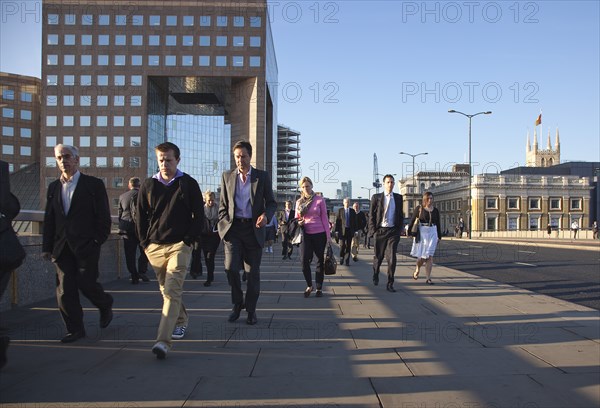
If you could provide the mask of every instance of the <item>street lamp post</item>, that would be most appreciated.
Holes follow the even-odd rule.
[[[375,188],[373,187],[369,188],[365,187],[361,187],[361,189],[365,189],[368,190],[368,197],[369,201],[371,199],[371,195],[370,191]]]
[[[472,194],[471,189],[472,171],[471,148],[471,121],[473,117],[483,114],[488,115],[493,113],[490,111],[480,112],[473,114],[466,114],[462,112],[451,109],[447,112],[461,114],[469,119],[468,145],[469,176],[468,191],[468,238],[471,239],[472,223]]]
[[[407,155],[411,157],[412,157],[412,168],[413,188],[413,194],[414,196],[413,198],[416,202],[416,193],[415,168],[415,158],[421,155],[426,155],[429,153],[425,152],[416,154],[412,154],[405,152],[399,152],[399,154],[403,155]],[[416,206],[416,203],[414,203],[413,208],[417,207]]]

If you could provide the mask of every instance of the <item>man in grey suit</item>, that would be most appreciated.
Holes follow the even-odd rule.
[[[257,324],[256,307],[260,292],[260,266],[265,238],[265,227],[274,215],[277,205],[273,194],[270,176],[267,172],[253,168],[250,164],[252,156],[252,145],[246,141],[238,141],[232,149],[236,168],[222,174],[219,210],[218,232],[224,243],[225,255],[225,269],[231,289],[233,308],[228,321],[233,322],[239,318],[241,311],[244,307],[248,313],[247,324],[252,325]],[[239,271],[243,268],[248,273],[247,291],[245,301],[241,285],[241,281]]]

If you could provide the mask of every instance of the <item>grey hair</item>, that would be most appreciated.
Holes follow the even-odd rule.
[[[71,154],[75,157],[79,157],[79,155],[78,148],[74,146],[70,145],[63,144],[59,144],[54,147],[54,151],[56,152],[57,150],[59,151],[63,149],[65,149],[69,150]]]

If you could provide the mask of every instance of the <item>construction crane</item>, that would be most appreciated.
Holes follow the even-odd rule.
[[[377,195],[379,193],[379,189],[382,185],[378,178],[378,161],[377,156],[374,152],[373,159],[373,184],[372,182],[373,187],[375,187]]]

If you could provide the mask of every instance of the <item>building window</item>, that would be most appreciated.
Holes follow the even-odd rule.
[[[74,145],[74,140],[73,136],[64,136],[62,142],[63,144]]]
[[[64,36],[64,45],[75,45],[75,40],[76,42],[75,35],[71,34],[67,34],[65,35]]]
[[[91,145],[91,137],[89,136],[80,136],[80,147],[90,147]]]
[[[130,126],[133,127],[137,127],[141,126],[141,116],[131,116],[130,119]]]
[[[57,167],[56,166],[56,161],[54,157],[45,157],[45,166],[51,168]],[[52,177],[50,181],[51,182],[57,179],[54,177]],[[49,184],[47,179],[46,177],[47,186],[46,186],[47,188]]]
[[[507,200],[507,208],[510,210],[518,210],[519,208],[519,198],[515,197],[508,197]]]
[[[69,115],[67,116],[63,116],[63,127],[73,127],[74,125],[74,116]]]
[[[108,106],[108,96],[104,95],[98,95],[96,101],[96,106]]]
[[[231,44],[235,47],[243,47],[244,45],[244,37],[242,36],[234,36],[233,39],[233,44]]]
[[[235,16],[233,19],[233,26],[236,27],[244,27],[245,21],[243,16]]]
[[[211,25],[211,16],[200,16],[199,19],[199,25],[202,27],[210,27]]]
[[[182,56],[181,62],[182,66],[193,66],[193,56]]]
[[[116,15],[115,18],[115,25],[118,26],[125,26],[127,22],[127,16],[125,15]]]
[[[216,39],[216,46],[221,47],[227,46],[227,36],[217,36]]]
[[[101,66],[107,66],[109,63],[109,56],[107,55],[98,55],[98,65]]]
[[[54,86],[58,85],[58,76],[56,75],[47,75],[47,85],[50,86]]]
[[[113,126],[116,127],[122,127],[124,126],[125,118],[124,116],[114,116],[113,119]]]
[[[20,136],[23,138],[31,138],[32,136],[32,132],[30,128],[21,128],[20,131]]]
[[[31,147],[29,146],[21,146],[20,149],[20,155],[23,156],[31,156]]]
[[[87,95],[80,95],[80,99],[79,104],[81,106],[91,106],[91,96]]]
[[[81,45],[89,46],[93,44],[92,35],[81,35]]]
[[[148,41],[148,45],[153,46],[159,46],[160,44],[160,36],[158,35],[150,35]]]
[[[3,126],[2,129],[2,135],[5,136],[10,137],[14,136],[14,128],[9,126]]]
[[[250,27],[256,28],[261,27],[262,24],[262,20],[260,16],[255,16],[250,18]]]
[[[227,66],[227,57],[225,56],[216,56],[216,66],[219,67],[223,67]]]
[[[507,229],[510,231],[514,231],[518,230],[518,217],[516,216],[509,216],[507,222]]]
[[[232,58],[234,68],[235,67],[243,67],[244,65],[244,57],[242,56],[233,56],[233,60]]]
[[[176,59],[177,57],[173,55],[169,55],[165,56],[165,65],[168,66],[176,66]]]
[[[123,186],[124,178],[122,177],[114,177],[113,180],[113,185],[112,183],[113,188],[122,188]]]
[[[260,67],[261,65],[261,57],[259,56],[251,56],[250,58],[249,56],[249,61],[250,67]]]
[[[485,229],[488,231],[493,231],[497,230],[497,217],[496,215],[492,216],[488,215],[487,217],[486,215],[486,222]]]
[[[49,54],[48,56],[47,54],[47,65],[53,66],[58,65],[58,55],[53,54]]]
[[[58,97],[55,95],[47,95],[46,106],[57,106],[57,101]]]
[[[98,18],[98,25],[103,26],[111,25],[110,24],[110,16],[108,15],[99,15]]]
[[[151,66],[159,66],[160,62],[160,57],[157,55],[152,55],[148,56],[148,65]]]
[[[562,202],[561,198],[550,198],[549,201],[549,209],[552,210],[561,210],[561,202]]]
[[[113,106],[124,106],[125,104],[125,96],[121,95],[115,95],[113,99]]]
[[[130,138],[130,146],[133,147],[141,147],[141,137],[137,136],[133,136],[131,137]]]
[[[553,229],[558,230],[561,226],[560,224],[561,216],[557,215],[551,215],[550,218],[550,224]]]
[[[177,26],[177,16],[170,15],[172,16],[166,16],[166,25],[169,26]]]
[[[227,27],[228,23],[228,17],[226,16],[217,16],[216,21],[217,28],[218,27]]]
[[[126,44],[126,35],[115,35],[115,45],[120,46],[125,46]]]
[[[117,66],[125,66],[126,64],[126,56],[124,55],[115,55],[114,58],[114,65]]]
[[[57,34],[48,34],[47,37],[47,44],[50,45],[58,45],[58,40],[59,38]]]
[[[91,159],[90,157],[82,156],[79,161],[80,167],[89,168],[91,165]]]
[[[142,76],[140,75],[133,75],[129,78],[131,79],[130,85],[131,83],[131,86],[142,86]]]
[[[194,24],[194,17],[192,16],[183,16],[183,26],[188,26],[186,27],[193,26]]]
[[[140,168],[141,166],[141,162],[140,157],[130,157],[129,160],[129,167],[132,168]]]
[[[485,199],[486,207],[484,208],[489,209],[498,209],[498,198],[496,197],[486,197]]]
[[[91,116],[80,116],[80,127],[87,127],[91,126]]]
[[[113,147],[124,147],[124,137],[122,136],[114,136],[113,139]]]
[[[91,86],[92,79],[91,75],[81,75],[80,78],[80,86]]]
[[[580,198],[571,198],[570,201],[570,210],[582,211],[582,199]]]
[[[142,97],[140,96],[131,96],[130,99],[130,106],[141,106],[142,104]]]
[[[58,14],[48,14],[47,19],[47,24],[50,25],[58,25],[59,23],[59,18]]]
[[[81,24],[85,26],[93,25],[93,15],[87,14],[85,14],[81,16]]]
[[[2,153],[8,155],[13,155],[14,153],[14,146],[12,145],[3,144],[2,147]]]
[[[74,65],[75,61],[75,56],[73,55],[64,55],[63,62],[64,65]]]
[[[102,46],[106,46],[110,45],[110,36],[108,35],[99,35],[98,38],[98,45]]]
[[[539,230],[540,222],[540,215],[529,215],[529,229],[533,231],[538,230]]]
[[[107,167],[107,157],[97,157],[96,160],[96,167],[103,168]]]
[[[134,66],[140,66],[143,64],[143,60],[141,55],[132,55],[131,58],[131,65]]]
[[[450,203],[451,207],[451,209],[453,212],[456,208],[455,201],[451,201]]]
[[[529,198],[529,210],[540,210],[541,208],[541,200],[538,198]]]
[[[53,147],[57,145],[57,140],[56,136],[47,136],[46,139],[46,147]]]
[[[96,139],[96,147],[107,147],[107,137],[105,136],[97,136]]]
[[[83,66],[88,66],[92,65],[92,56],[90,55],[81,55],[80,60],[81,62],[79,63]]]
[[[149,25],[152,26],[160,26],[160,15],[151,15],[149,18]]]
[[[134,15],[131,20],[133,26],[142,26],[144,23],[144,16],[142,15]]]
[[[199,39],[199,46],[210,46],[210,36],[200,36]]]
[[[46,116],[46,126],[49,127],[56,127],[57,125],[57,116],[56,116],[48,115],[50,116]]]
[[[116,168],[120,168],[124,167],[124,158],[122,157],[113,157],[113,162],[112,166]]]
[[[73,75],[64,75],[63,78],[63,84],[66,86],[74,86],[75,84],[75,76]]]
[[[182,37],[182,45],[185,46],[193,46],[193,40],[194,36],[188,35]]]
[[[203,66],[206,67],[210,66],[210,56],[199,56],[199,66]]]
[[[261,37],[259,36],[251,36],[250,39],[250,47],[260,47],[261,45]]]
[[[108,121],[107,116],[97,116],[96,119],[96,126],[106,127],[108,123]]]
[[[97,85],[100,86],[108,86],[108,75],[98,75],[97,78]]]
[[[125,75],[115,75],[113,79],[114,79],[114,85],[117,86],[125,86]]]
[[[74,106],[74,95],[63,95],[63,106]]]
[[[9,89],[5,89],[2,91],[2,95],[3,99],[10,100],[14,100],[15,96],[14,90]]]
[[[142,46],[143,44],[143,36],[141,35],[132,35],[131,40],[131,45],[136,46]]]

